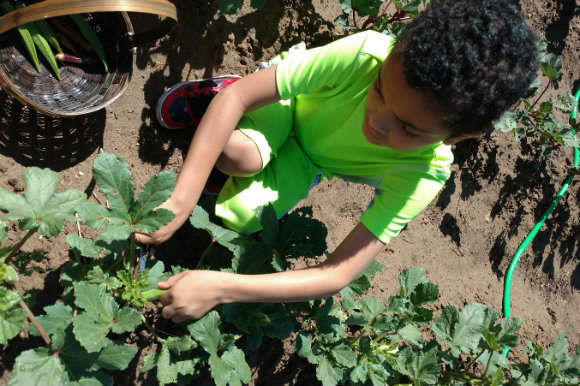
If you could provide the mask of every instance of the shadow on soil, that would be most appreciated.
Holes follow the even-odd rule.
[[[143,89],[146,105],[143,109],[141,118],[144,123],[139,130],[140,158],[147,162],[153,163],[164,167],[175,150],[185,153],[191,136],[191,132],[168,132],[157,125],[154,111],[157,100],[165,89],[179,82],[194,78],[191,74],[194,69],[203,69],[203,78],[224,74],[218,72],[227,50],[237,50],[240,55],[240,71],[252,72],[256,66],[251,63],[267,59],[265,55],[278,41],[282,42],[282,50],[306,39],[309,46],[323,45],[333,39],[330,32],[318,32],[323,25],[332,31],[334,26],[317,15],[311,3],[305,4],[297,9],[299,22],[288,25],[280,37],[279,21],[285,18],[290,10],[284,2],[273,2],[267,9],[263,7],[233,21],[218,12],[217,3],[206,1],[201,3],[177,0],[178,16],[180,21],[176,28],[161,44],[139,47],[137,53],[137,67],[143,69],[150,63],[152,55],[159,54],[166,59],[163,68],[151,73]],[[150,16],[135,15],[131,18],[137,32],[142,24],[146,25],[152,21]],[[226,43],[233,36],[235,40],[234,44]]]

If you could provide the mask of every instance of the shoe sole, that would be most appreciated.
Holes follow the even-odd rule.
[[[164,128],[170,130],[174,130],[186,128],[193,125],[181,126],[169,126],[163,119],[162,114],[161,107],[168,96],[174,91],[184,85],[193,82],[200,82],[206,79],[200,79],[198,80],[194,80],[184,81],[174,85],[162,94],[158,101],[156,105],[156,117],[159,124]],[[236,78],[241,79],[241,77],[236,75],[227,75],[217,76],[209,79]]]

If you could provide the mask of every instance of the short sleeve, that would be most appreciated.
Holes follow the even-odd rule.
[[[443,186],[447,177],[430,175],[420,170],[407,170],[391,173],[383,179],[370,206],[361,217],[362,224],[381,241],[387,243],[397,235],[404,227],[410,221],[426,207],[436,196]]]
[[[292,55],[278,63],[276,74],[276,81],[279,93],[282,99],[289,99],[300,94],[308,94],[322,89],[336,87],[341,83],[347,81],[351,77],[358,66],[363,53],[378,57],[382,61],[386,57],[392,38],[374,31],[366,31],[339,39],[324,46],[306,50],[297,55]],[[365,47],[372,47],[376,51],[376,47],[381,47],[382,52],[366,52]]]

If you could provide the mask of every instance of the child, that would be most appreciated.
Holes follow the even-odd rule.
[[[176,213],[176,218],[168,225],[149,235],[138,234],[138,242],[157,243],[165,241],[188,219],[214,166],[229,176],[217,199],[216,214],[233,230],[250,234],[260,229],[252,209],[271,203],[280,217],[291,209],[323,175],[369,184],[376,188],[375,198],[352,231],[323,263],[308,268],[261,275],[243,275],[224,272],[188,270],[158,284],[168,290],[161,298],[163,316],[177,322],[190,318],[199,318],[218,304],[233,302],[292,302],[331,296],[350,283],[397,233],[435,197],[448,177],[452,158],[450,145],[467,138],[476,137],[524,94],[537,72],[537,50],[534,37],[517,8],[507,0],[444,0],[429,7],[410,22],[396,41],[386,35],[371,31],[354,34],[321,47],[293,54],[241,79],[225,77],[199,82],[186,82],[173,87],[160,99],[158,114],[161,123],[169,129],[198,124],[194,95],[221,90],[209,104],[196,129],[174,192],[164,206]]]

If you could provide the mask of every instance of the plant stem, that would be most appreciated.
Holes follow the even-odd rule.
[[[375,338],[373,340],[374,343],[377,343],[385,337],[385,336],[390,335],[394,335],[397,333],[395,332],[385,332],[379,335]]]
[[[27,240],[36,232],[38,228],[34,228],[36,229],[30,229],[26,235],[16,244],[8,256],[6,257],[5,262],[8,263],[20,250],[20,249]]]
[[[134,266],[133,266],[135,259],[136,240],[135,239],[135,232],[133,231],[130,236],[130,244],[129,255],[130,271],[132,271]],[[137,267],[139,263],[140,262],[137,262]]]
[[[113,264],[111,264],[107,270],[107,271],[111,271],[117,264],[125,259],[126,255],[127,254],[123,254],[123,256],[118,258],[118,259],[113,262]]]
[[[552,81],[550,80],[542,92],[541,92],[539,96],[528,109],[527,111],[530,112],[532,109],[543,96],[548,89],[552,83]]]
[[[201,256],[199,261],[195,268],[196,270],[201,268],[202,267],[202,263],[204,263],[206,258],[209,253],[209,251],[213,249],[215,247],[216,241],[212,239],[211,243],[208,246],[204,251]]]
[[[464,372],[468,370],[477,360],[483,353],[483,351],[482,351],[462,370],[460,371]]]
[[[141,318],[141,319],[143,323],[148,330],[155,338],[159,343],[163,343],[164,341],[163,339],[159,337],[159,336],[156,332],[148,322],[144,315],[142,313]]]
[[[460,381],[464,381],[469,384],[473,384],[474,379],[470,376],[461,372],[448,372],[448,373],[452,378],[462,380]]]
[[[51,346],[51,341],[48,335],[41,325],[40,324],[32,312],[23,300],[20,300],[19,303],[20,307],[27,313],[28,318],[37,329],[47,346]]]
[[[494,352],[493,350],[490,350],[490,355],[487,362],[486,367],[484,372],[483,377],[486,377],[489,369]]]

